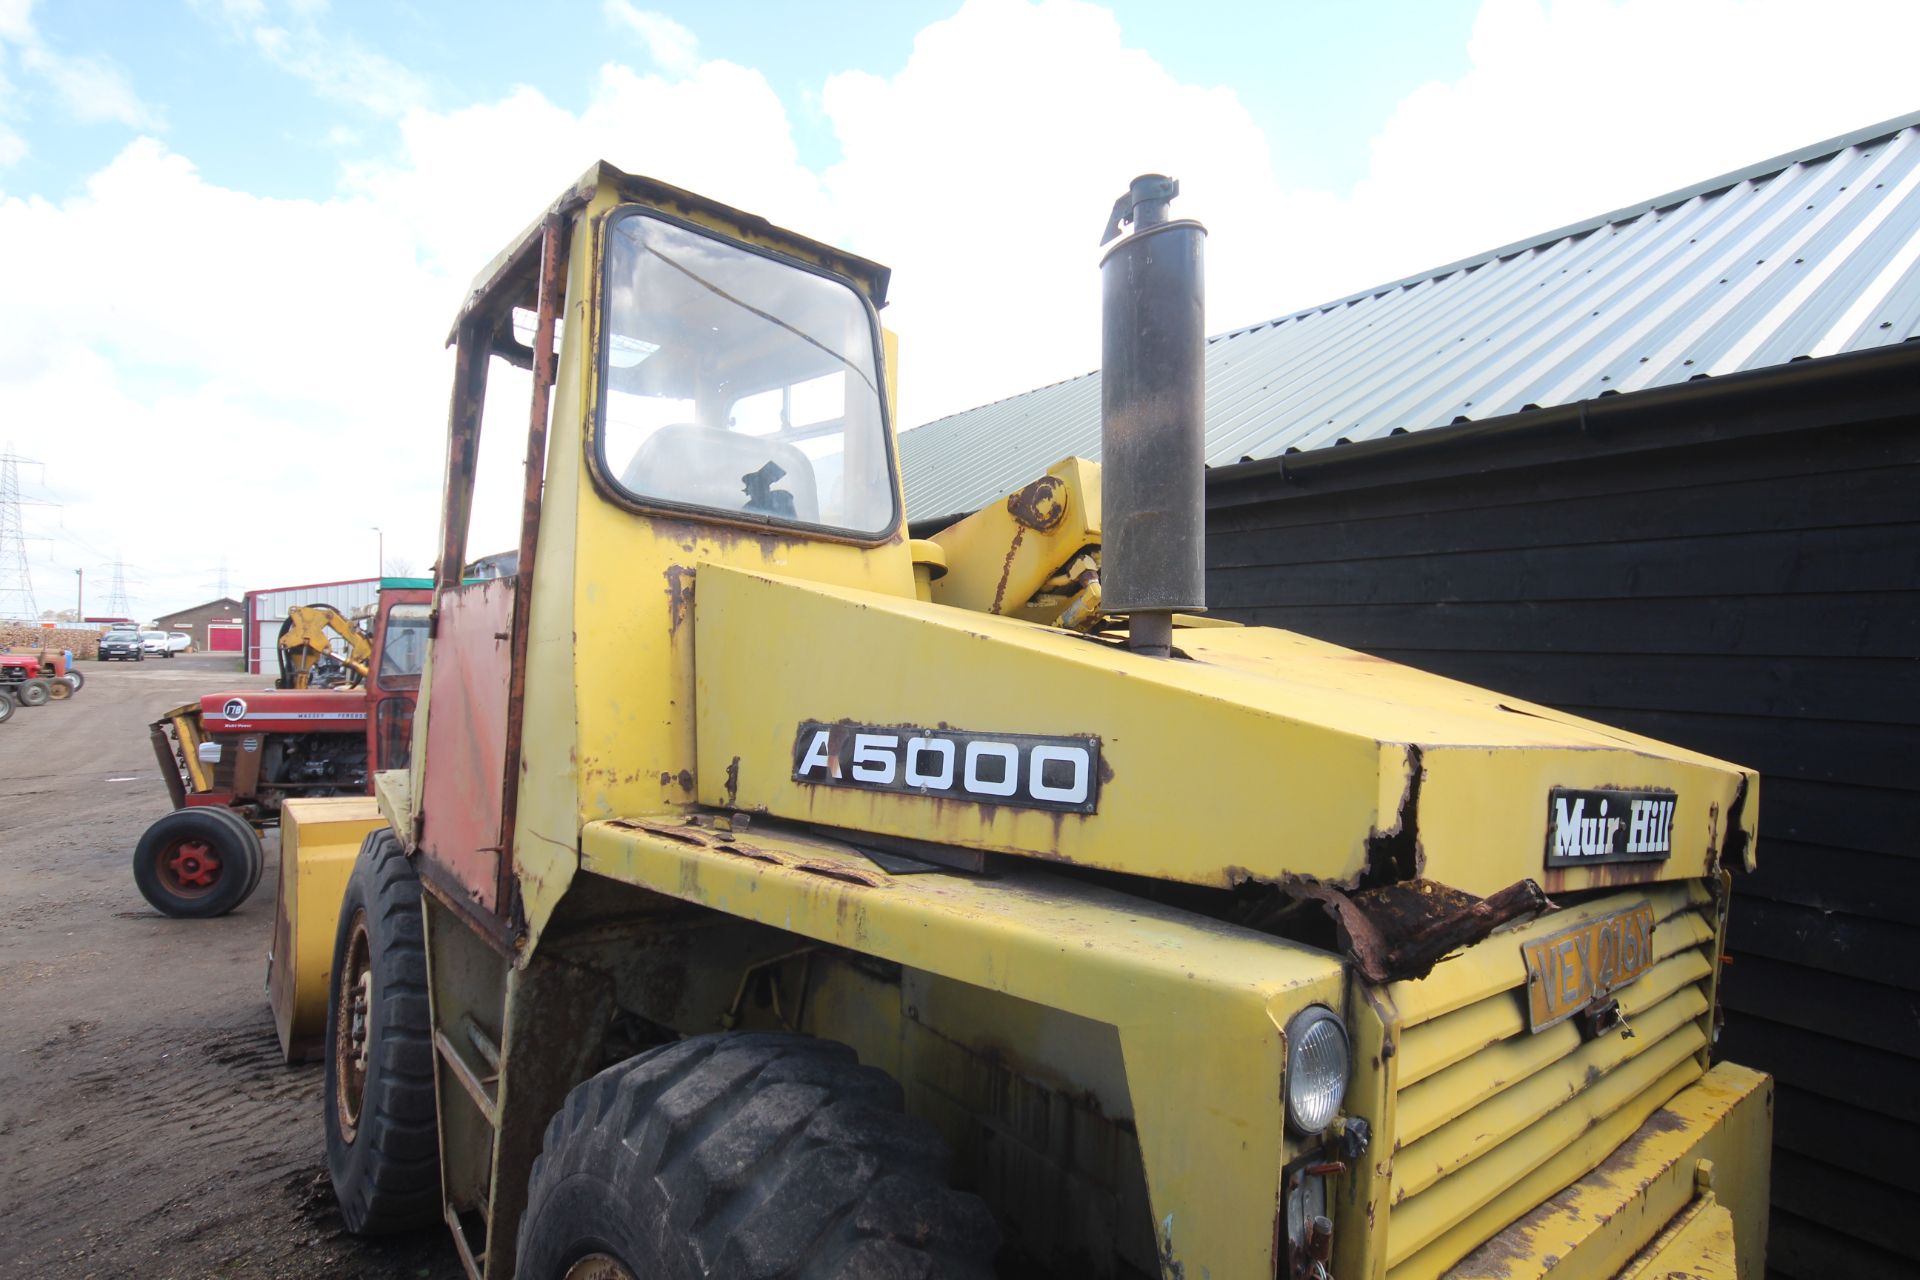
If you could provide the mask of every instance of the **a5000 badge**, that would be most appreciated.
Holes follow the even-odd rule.
[[[1098,737],[976,733],[968,731],[805,721],[799,725],[794,746],[793,780],[803,783],[971,801],[976,803],[1091,814],[1097,810],[1101,746]]]

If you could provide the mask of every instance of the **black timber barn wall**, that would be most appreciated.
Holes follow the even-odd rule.
[[[1792,1276],[1911,1276],[1920,1270],[1920,422],[1920,364],[1909,361],[1876,384],[1871,364],[1854,366],[1855,386],[1812,390],[1696,387],[1643,411],[1624,396],[1585,415],[1495,441],[1496,430],[1444,429],[1378,447],[1357,445],[1280,462],[1221,469],[1209,482],[1208,602],[1221,616],[1294,630],[1612,723],[1760,769],[1759,871],[1737,877],[1723,989],[1728,1024],[1716,1054],[1772,1072],[1778,1080],[1769,1272]]]

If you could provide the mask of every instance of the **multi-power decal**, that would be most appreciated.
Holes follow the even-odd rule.
[[[794,745],[792,778],[800,783],[971,801],[975,803],[1092,814],[1097,810],[1101,744],[1097,737],[994,733],[806,721],[799,724]]]

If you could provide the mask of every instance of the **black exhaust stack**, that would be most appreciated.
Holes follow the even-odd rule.
[[[1138,176],[1115,204],[1102,244],[1119,237],[1122,223],[1132,224],[1132,232],[1103,255],[1102,456],[1103,515],[1102,611],[1129,615],[1129,647],[1138,653],[1166,657],[1171,649],[1172,613],[1204,611],[1204,353],[1203,226],[1197,221],[1167,219],[1179,183],[1160,174]]]

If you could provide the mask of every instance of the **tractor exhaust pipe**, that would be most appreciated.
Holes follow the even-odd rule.
[[[1115,240],[1126,222],[1133,230],[1103,255],[1102,453],[1103,525],[1102,568],[1103,612],[1129,615],[1129,648],[1163,658],[1171,653],[1172,613],[1204,611],[1204,345],[1203,249],[1206,231],[1198,221],[1168,219],[1168,208],[1179,183],[1160,174],[1139,176],[1115,203],[1102,244]]]

